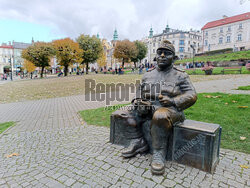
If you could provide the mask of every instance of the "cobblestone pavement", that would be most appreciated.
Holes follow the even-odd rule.
[[[71,96],[44,100],[5,104],[0,104],[0,122],[12,121],[16,121],[17,125],[10,129],[0,136],[0,187],[106,187],[203,187],[250,187],[250,169],[241,168],[240,165],[250,165],[250,155],[229,150],[222,149],[220,155],[220,161],[213,175],[190,167],[171,162],[167,162],[166,167],[166,172],[164,176],[152,176],[150,170],[150,155],[139,155],[135,158],[129,159],[124,159],[120,157],[120,153],[121,147],[109,144],[109,129],[105,127],[100,127],[88,125],[83,125],[77,114],[79,110],[99,107],[104,105],[104,103],[96,102],[88,103],[84,101],[84,96]],[[205,92],[214,84],[210,83],[206,83],[207,86],[202,89],[203,83],[197,83],[195,86],[199,92]],[[236,86],[241,85],[241,82],[227,80],[223,83],[230,83]],[[13,153],[17,153],[19,156],[6,157]]]

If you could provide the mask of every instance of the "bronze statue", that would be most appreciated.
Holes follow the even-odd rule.
[[[150,130],[152,141],[153,154],[151,164],[151,172],[156,175],[162,175],[165,170],[165,161],[167,150],[168,137],[171,132],[172,127],[184,121],[185,117],[183,111],[193,105],[197,99],[197,95],[188,75],[183,71],[172,66],[175,59],[175,50],[173,45],[168,41],[163,41],[162,45],[157,50],[156,62],[158,66],[151,71],[144,74],[141,85],[139,89],[139,96],[131,102],[135,109],[116,112],[116,115],[125,119],[127,124],[131,127],[129,135],[130,141],[129,147],[124,149],[121,155],[126,158],[135,156],[137,154],[147,151],[149,147],[143,135],[141,127],[146,120],[150,119],[151,121]]]

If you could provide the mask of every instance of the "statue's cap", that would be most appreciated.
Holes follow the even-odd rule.
[[[171,42],[167,40],[163,40],[161,44],[157,50],[160,49],[166,49],[170,51],[174,54],[175,54],[175,49],[173,45],[172,43],[171,45]]]

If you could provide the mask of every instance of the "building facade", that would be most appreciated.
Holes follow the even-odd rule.
[[[14,55],[14,49],[10,42],[9,44],[3,43],[0,47],[0,74],[7,73],[11,70],[12,67],[13,69]]]
[[[179,59],[188,58],[192,57],[195,53],[198,53],[201,49],[202,39],[201,32],[199,31],[192,31],[194,30],[187,31],[183,31],[175,29],[172,29],[167,25],[163,32],[159,34],[153,35],[153,30],[151,26],[149,33],[149,36],[141,40],[147,45],[148,50],[147,55],[147,57],[143,60],[144,62],[142,63],[153,63],[153,60],[156,55],[156,51],[159,46],[160,46],[162,41],[164,40],[168,40],[174,45],[176,53],[176,55]]]
[[[24,59],[20,56],[22,55],[22,51],[31,45],[30,43],[26,43],[18,42],[13,41],[12,44],[10,41],[8,44],[4,43],[0,46],[0,74],[2,74],[10,71],[11,70],[15,71],[13,72],[17,72],[19,71],[22,66],[23,68]]]
[[[218,20],[210,22],[209,22],[202,27],[202,33],[203,39],[202,46],[203,44],[202,52],[231,48],[235,51],[248,50],[250,50],[250,12],[246,13],[230,17],[224,16],[223,15],[223,19]]]

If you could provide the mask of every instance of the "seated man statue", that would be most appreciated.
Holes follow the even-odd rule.
[[[175,54],[175,48],[170,42],[165,40],[157,50],[156,60],[158,66],[154,69],[144,74],[137,97],[131,102],[135,107],[129,110],[124,110],[118,114],[126,120],[126,124],[130,127],[130,143],[129,147],[124,149],[121,155],[126,158],[135,156],[137,154],[148,150],[148,144],[143,136],[142,127],[143,123],[147,120],[151,120],[150,131],[152,142],[152,146],[153,154],[151,164],[151,172],[156,175],[162,175],[165,170],[165,163],[167,151],[168,138],[171,133],[172,127],[179,123],[183,122],[185,118],[183,110],[193,105],[197,99],[197,95],[188,75],[183,71],[173,67],[173,63],[176,57]]]

